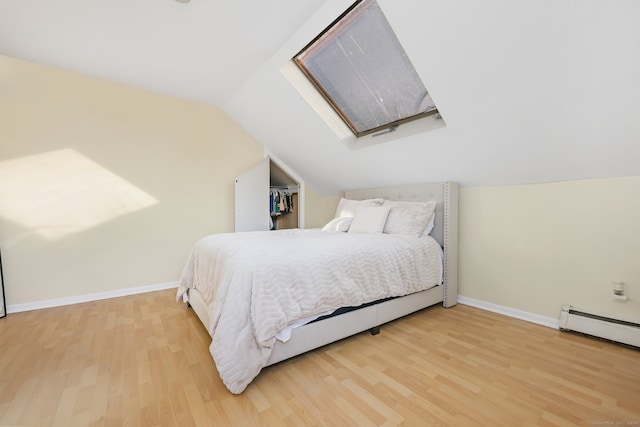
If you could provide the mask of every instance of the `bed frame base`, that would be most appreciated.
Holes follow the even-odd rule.
[[[279,362],[350,336],[369,330],[372,335],[379,335],[381,325],[433,305],[443,303],[443,286],[436,286],[427,290],[344,313],[302,326],[293,330],[289,341],[284,343],[277,340],[266,366],[272,365]],[[210,320],[205,300],[197,290],[191,288],[188,292],[188,302],[202,322],[209,329]]]

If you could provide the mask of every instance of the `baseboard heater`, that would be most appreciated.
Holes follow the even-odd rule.
[[[560,330],[567,331],[573,331],[637,347],[640,347],[640,324],[621,320],[583,311],[569,305],[563,305],[561,310],[559,326]]]

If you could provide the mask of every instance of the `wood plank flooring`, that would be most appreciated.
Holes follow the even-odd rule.
[[[0,321],[0,426],[437,426],[640,426],[640,350],[559,331],[461,305],[448,309],[437,306],[385,325],[377,337],[364,333],[263,370],[242,395],[232,395],[222,384],[207,348],[211,340],[191,309],[174,301],[174,289],[127,297],[9,315]]]

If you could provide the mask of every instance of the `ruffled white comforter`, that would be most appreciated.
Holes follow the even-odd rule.
[[[441,283],[442,269],[442,250],[436,241],[429,237],[416,237],[399,235],[346,233],[296,229],[292,230],[219,234],[205,237],[196,243],[182,273],[177,296],[178,301],[188,288],[198,288],[208,303],[211,322],[208,328],[213,339],[210,350],[222,380],[232,393],[241,393],[265,365],[272,351],[276,333],[297,320],[346,306],[354,306],[388,297],[405,295],[427,289]]]

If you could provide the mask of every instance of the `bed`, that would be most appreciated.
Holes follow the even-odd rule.
[[[456,183],[444,182],[346,191],[342,193],[336,217],[343,201],[358,204],[358,215],[348,222],[352,230],[362,226],[363,212],[379,214],[388,203],[392,207],[385,211],[390,216],[395,202],[410,202],[418,206],[430,201],[434,207],[429,235],[411,236],[385,233],[352,233],[339,229],[291,230],[233,233],[206,236],[195,244],[181,276],[177,299],[189,303],[212,337],[211,353],[223,382],[232,393],[241,393],[263,368],[330,343],[367,330],[377,333],[381,325],[435,304],[451,307],[457,303],[457,233],[458,189]]]

